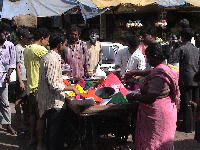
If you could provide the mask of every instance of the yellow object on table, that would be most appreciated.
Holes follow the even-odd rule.
[[[83,87],[82,87],[78,84],[75,86],[78,91],[82,94],[82,93],[86,93],[87,92],[83,90]],[[68,97],[73,97],[77,95],[72,91],[66,95],[70,96]]]

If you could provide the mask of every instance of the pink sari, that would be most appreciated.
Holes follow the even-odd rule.
[[[146,89],[148,86],[148,81],[149,81],[154,78],[157,77],[161,78],[168,86],[170,90],[170,92],[169,96],[162,98],[157,98],[155,102],[152,104],[145,104],[141,103],[139,106],[138,111],[136,127],[136,133],[135,137],[136,143],[136,150],[174,150],[173,142],[176,130],[177,112],[177,105],[179,102],[179,97],[180,95],[178,85],[178,77],[177,73],[166,65],[162,64],[160,64],[154,69],[150,75],[146,77],[143,87],[141,89],[141,94],[145,94]]]

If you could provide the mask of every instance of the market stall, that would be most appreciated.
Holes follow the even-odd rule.
[[[72,110],[73,114],[77,115],[78,129],[77,140],[80,145],[81,149],[96,149],[96,145],[98,140],[101,136],[107,137],[109,134],[114,136],[116,140],[117,140],[119,144],[126,143],[128,137],[134,130],[134,118],[136,117],[138,102],[130,103],[125,97],[128,91],[121,82],[115,74],[111,73],[104,79],[99,78],[87,79],[83,80],[83,79],[78,80],[75,85],[80,92],[82,96],[78,97],[71,92],[67,92],[67,99],[68,103],[67,105],[67,109]],[[74,79],[65,79],[64,82],[66,84],[70,84],[70,80],[74,83]]]

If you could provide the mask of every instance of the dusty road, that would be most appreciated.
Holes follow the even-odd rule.
[[[11,135],[6,133],[0,126],[0,150],[30,150],[30,148],[28,146],[28,142],[27,137],[23,135],[15,136],[11,136]],[[193,139],[194,135],[194,133],[188,134],[182,132],[178,132],[176,133],[175,144],[175,150],[200,150],[200,144],[195,142]],[[13,113],[13,116],[14,116],[15,112],[14,111],[12,103],[11,105]],[[14,118],[13,123],[15,122],[15,118],[13,117],[13,119]]]

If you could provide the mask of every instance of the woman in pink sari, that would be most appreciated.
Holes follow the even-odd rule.
[[[133,100],[137,100],[141,102],[139,105],[136,126],[135,140],[136,144],[136,150],[174,150],[173,142],[175,134],[176,129],[177,113],[177,108],[179,104],[179,98],[178,75],[176,71],[167,66],[164,62],[165,58],[164,53],[164,48],[159,44],[155,43],[151,43],[148,47],[146,51],[147,60],[150,65],[154,67],[154,69],[146,71],[133,71],[126,74],[126,77],[136,75],[141,75],[146,76],[143,84],[141,88],[141,93],[136,95],[129,94],[127,97],[130,101]]]

